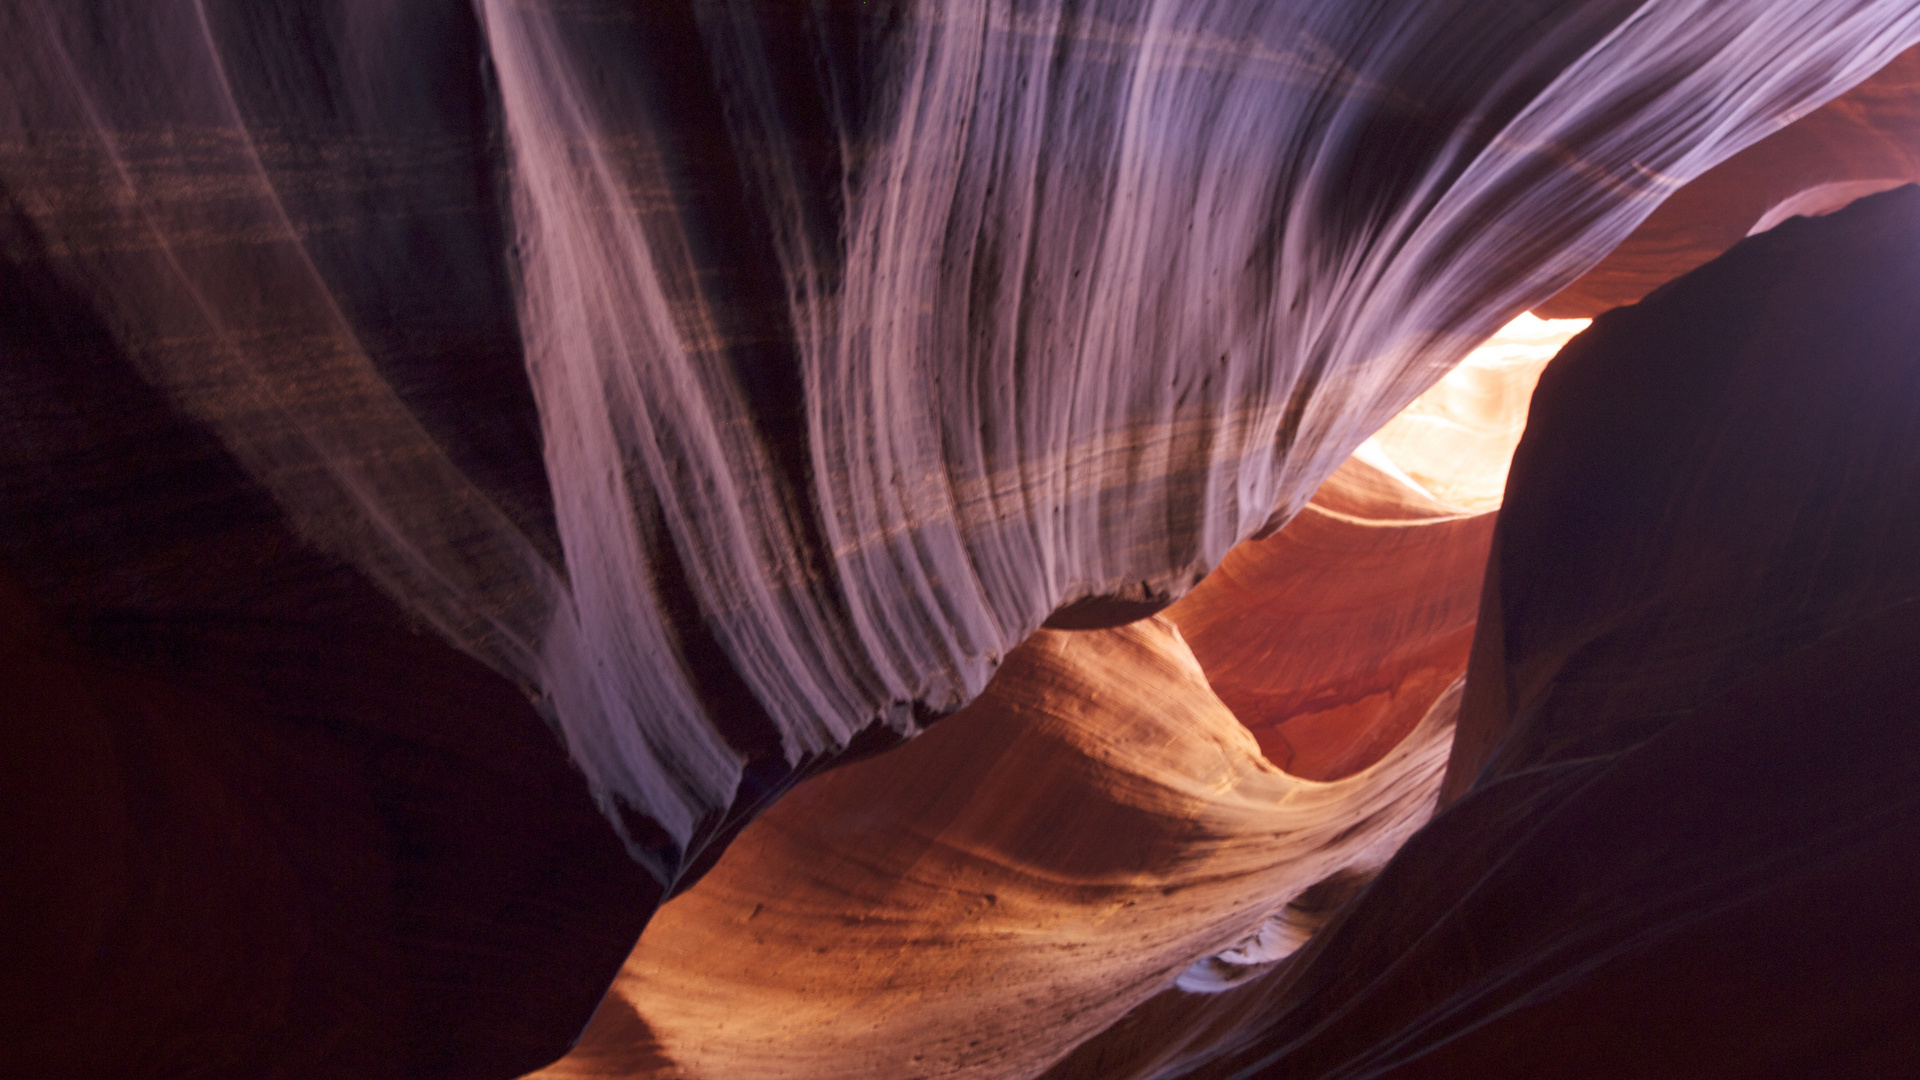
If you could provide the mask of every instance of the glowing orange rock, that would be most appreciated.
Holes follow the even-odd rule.
[[[1525,423],[1527,400],[1540,369],[1585,320],[1549,323],[1524,315],[1391,422],[1325,483],[1302,514],[1277,535],[1235,547],[1215,572],[1166,613],[1180,626],[1216,691],[1276,764],[1299,777],[1337,780],[1371,764],[1399,742],[1464,669],[1480,598],[1480,581],[1508,463]]]
[[[1216,697],[1170,622],[1155,618],[1113,631],[1042,632],[1013,653],[980,699],[905,747],[806,782],[746,829],[700,885],[661,908],[575,1053],[538,1075],[544,1078],[661,1075],[722,1078],[789,1077],[1030,1077],[1173,981],[1201,955],[1230,952],[1226,965],[1261,963],[1261,927],[1301,891],[1337,873],[1371,872],[1426,818],[1450,742],[1451,709],[1441,709],[1375,766],[1334,784],[1299,780],[1275,769]],[[1269,950],[1285,927],[1266,932]]]

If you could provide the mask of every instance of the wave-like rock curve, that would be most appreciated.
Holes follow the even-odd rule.
[[[24,0],[0,8],[0,255],[6,306],[5,560],[21,591],[9,658],[41,710],[12,733],[22,801],[77,825],[27,897],[30,913],[73,912],[68,948],[27,951],[74,1008],[31,1008],[76,1055],[246,1070],[477,1073],[518,1067],[570,1038],[618,936],[708,867],[743,823],[802,777],[900,740],[972,700],[1044,619],[1089,600],[1131,614],[1176,600],[1241,541],[1282,527],[1364,439],[1495,327],[1576,277],[1686,179],[1852,85],[1920,37],[1911,4],[1666,0],[1528,6],[1401,2],[777,5],[111,2],[81,6]],[[609,867],[525,700],[534,700],[652,883]],[[472,997],[475,1030],[432,1004],[449,985]],[[204,973],[173,958],[182,939],[226,958]],[[259,904],[228,903],[203,884],[244,880]],[[61,772],[46,731],[81,731]],[[489,793],[512,788],[514,813],[488,817]],[[539,977],[556,924],[573,936]],[[1476,706],[1476,739],[1506,730]],[[560,848],[592,854],[538,874]],[[96,681],[108,708],[67,693]]]
[[[479,4],[476,14],[349,5],[292,14],[176,1],[86,9],[25,2],[3,16],[20,55],[0,83],[0,184],[46,245],[46,268],[89,295],[125,356],[208,429],[311,539],[380,582],[408,611],[535,693],[639,856],[666,882],[753,805],[875,724],[902,736],[977,695],[996,664],[1055,608],[1089,596],[1158,603],[1181,595],[1239,540],[1288,520],[1356,445],[1509,317],[1582,271],[1687,178],[1869,74],[1920,32],[1906,4],[1595,2],[1535,10],[1426,4],[868,5],[831,13],[800,7]],[[538,426],[538,461],[525,459],[525,428],[491,446],[462,446],[464,373],[386,333],[393,312],[421,327],[461,326],[487,356],[524,359]],[[431,220],[440,177],[494,202]],[[508,388],[495,411],[522,424],[525,391]],[[527,494],[537,464],[550,499]]]

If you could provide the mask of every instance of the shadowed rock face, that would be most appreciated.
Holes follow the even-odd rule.
[[[1242,644],[1189,608],[1206,693],[1168,624],[1029,639],[1044,620],[1092,628],[1169,605],[1249,538],[1297,544],[1280,530],[1367,437],[1498,326],[1578,276],[1687,179],[1863,78],[1920,36],[1920,13],[1904,2],[1411,3],[743,4],[19,2],[0,10],[0,331],[5,659],[22,703],[5,728],[9,841],[26,867],[10,949],[10,1072],[509,1076],[559,1053],[659,899],[714,867],[730,837],[795,782],[954,717],[954,741],[1052,737],[1067,772],[1099,742],[1091,677],[1122,643],[1191,693],[1183,708],[1260,787],[1371,791],[1440,675],[1331,740],[1297,726],[1312,679],[1281,689],[1203,656]],[[1567,494],[1532,523],[1500,526],[1455,792],[1479,774],[1528,787],[1733,688],[1753,665],[1868,613],[1899,575],[1766,582],[1790,609],[1707,627],[1691,653],[1668,632],[1586,639],[1584,578],[1537,623],[1519,569],[1558,513],[1590,525]],[[1239,826],[1192,829],[1162,806],[1139,858],[1217,847],[1233,862],[1212,909],[1098,974],[1021,969],[1090,1010],[1071,1023],[1024,1015],[1012,1051],[949,1046],[949,1065],[1036,1070],[1207,953],[1231,953],[1293,889],[1367,860],[1241,861]],[[1377,883],[1316,951],[1214,1001],[1273,992],[1281,1016],[1248,1054],[1282,1049],[1307,1070],[1368,1052],[1340,1025],[1300,1035],[1371,961],[1348,930],[1401,894],[1407,927],[1429,909],[1406,873]],[[1405,671],[1445,673],[1465,634],[1460,591],[1485,519],[1439,514],[1466,538],[1433,548],[1444,600],[1410,626]],[[1080,689],[1054,702],[1059,728],[1016,732],[1020,699],[963,715],[1002,666]],[[680,1019],[609,1007],[631,1071],[692,1053]],[[1199,774],[1137,754],[1087,782],[1092,793],[1185,790]],[[1270,742],[1328,785],[1273,772],[1218,700],[1241,694]],[[968,835],[1005,870],[1040,864],[999,822]],[[1862,470],[1781,480],[1801,500],[1879,482]],[[1798,556],[1806,537],[1754,527],[1744,558]],[[1424,982],[1385,1011],[1374,1037],[1450,990]],[[926,776],[909,748],[858,775]],[[1178,867],[1152,867],[1084,888],[1134,890]],[[1444,818],[1511,812],[1476,790]],[[1799,387],[1824,417],[1850,382]],[[859,816],[850,787],[837,790],[820,822]],[[867,898],[880,905],[907,879],[876,873]],[[1333,693],[1364,700],[1374,684],[1342,674]],[[1563,668],[1593,697],[1558,705]],[[1482,856],[1522,842],[1488,825]]]
[[[1247,1046],[1192,1075],[1591,1076],[1870,1076],[1912,1068],[1911,1023],[1920,999],[1913,972],[1914,787],[1920,767],[1910,655],[1920,629],[1914,486],[1920,459],[1914,286],[1920,249],[1920,189],[1908,187],[1756,237],[1634,307],[1609,313],[1567,347],[1542,377],[1502,508],[1447,789],[1455,800],[1290,967],[1239,993],[1248,999],[1132,1024],[1135,1046],[1238,1041]]]
[[[1759,237],[1636,305],[1607,315],[1565,349],[1543,377],[1531,421],[1539,433],[1521,441],[1509,496],[1529,485],[1540,494],[1503,509],[1461,737],[1450,769],[1449,792],[1514,771],[1583,758],[1589,746],[1627,745],[1778,656],[1920,592],[1920,562],[1911,557],[1920,521],[1904,491],[1915,467],[1913,313],[1905,277],[1920,189],[1909,187],[1861,201],[1831,221],[1795,220]],[[1584,718],[1562,731],[1560,715]]]
[[[2,1072],[18,1076],[259,1075],[505,1075],[563,1052],[660,896],[660,887],[627,857],[537,712],[510,683],[402,617],[378,588],[294,535],[278,507],[209,436],[140,378],[84,298],[57,284],[16,218],[0,236],[0,487],[7,513],[0,534],[0,658],[9,695],[0,728],[0,847],[6,865]]]

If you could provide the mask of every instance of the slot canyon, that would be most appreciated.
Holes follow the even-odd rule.
[[[1920,0],[0,0],[0,721],[5,882],[0,1077],[455,1078],[459,1080],[1331,1080],[1920,1076]]]

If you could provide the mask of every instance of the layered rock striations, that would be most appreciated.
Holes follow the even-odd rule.
[[[1243,540],[1276,534],[1364,440],[1497,327],[1577,277],[1687,179],[1856,83],[1920,37],[1920,14],[1905,2],[1363,3],[749,5],[745,4],[19,3],[0,8],[0,223],[6,425],[0,551],[14,583],[7,657],[26,703],[6,725],[14,842],[34,866],[15,925],[56,931],[9,944],[23,964],[19,1070],[507,1075],[559,1050],[660,896],[693,883],[750,817],[809,774],[898,742],[976,699],[1044,621],[1097,628],[1174,602]],[[1498,770],[1573,736],[1493,704],[1469,710],[1475,756]],[[1331,785],[1362,785],[1411,712],[1395,707],[1365,748],[1323,746]],[[1230,947],[1228,919],[1181,939],[1180,950]],[[1115,983],[1143,987],[1171,961],[1158,955]],[[1451,612],[1422,623],[1435,642],[1461,634]]]
[[[1699,176],[1668,199],[1592,269],[1536,310],[1553,317],[1589,317],[1610,308],[1637,302],[1658,287],[1710,261],[1749,234],[1770,228],[1792,216],[1827,214],[1863,196],[1920,180],[1920,65],[1920,52],[1909,51],[1839,98],[1796,119],[1789,114],[1779,130]]]
[[[378,582],[406,611],[536,693],[637,854],[665,881],[768,791],[877,724],[902,736],[976,695],[997,662],[1055,608],[1089,596],[1157,603],[1180,595],[1242,538],[1287,520],[1356,445],[1495,328],[1596,259],[1684,180],[1878,68],[1920,29],[1904,4],[1771,3],[1733,9],[1672,0],[1649,5],[1223,4],[1175,9],[896,5],[827,13],[721,5],[210,7],[182,2],[85,10],[26,2],[7,11],[6,34],[27,61],[9,66],[2,184],[46,252],[35,266],[85,294],[121,356],[221,444],[307,538]]]
[[[1431,813],[1450,745],[1494,515],[1440,502],[1373,442],[1328,480],[1300,516],[1276,535],[1245,544],[1166,614],[1109,631],[1042,631],[1010,655],[981,698],[908,746],[803,783],[740,834],[711,873],[656,916],[577,1049],[538,1077],[1033,1076],[1152,996],[1219,993],[1262,974],[1298,947]],[[1485,442],[1487,456],[1410,458],[1433,485],[1461,494],[1499,482],[1518,430],[1526,387],[1572,328],[1530,323],[1475,354],[1382,435],[1408,442],[1395,425],[1447,426],[1449,442]]]

